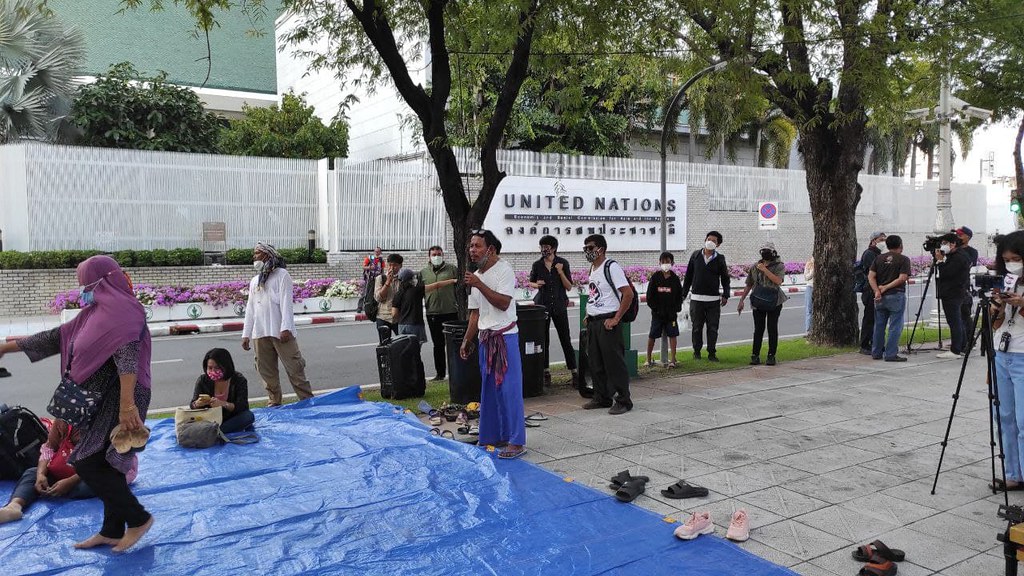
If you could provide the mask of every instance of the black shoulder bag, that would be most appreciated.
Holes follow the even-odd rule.
[[[73,428],[89,424],[98,410],[102,399],[101,394],[83,388],[73,380],[70,369],[73,357],[73,342],[69,346],[68,360],[63,376],[53,395],[47,408],[48,412],[56,418],[66,420]]]

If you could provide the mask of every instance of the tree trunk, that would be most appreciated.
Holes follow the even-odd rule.
[[[810,339],[816,345],[835,347],[853,346],[858,340],[858,309],[852,288],[853,264],[857,256],[855,210],[860,197],[857,179],[863,155],[863,147],[840,144],[841,139],[828,128],[820,128],[801,136],[801,148],[804,152],[806,176],[815,236],[813,254],[815,265],[813,317]]]
[[[1015,188],[1018,199],[1023,189],[1024,191],[1024,163],[1022,163],[1021,147],[1024,136],[1024,120],[1022,120],[1019,126],[1017,135],[1015,141],[1015,145],[1013,155],[1014,159],[1015,181]],[[1016,216],[1015,223],[1018,229],[1024,228],[1024,213],[1019,212]]]

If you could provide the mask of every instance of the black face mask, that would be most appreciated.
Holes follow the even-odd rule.
[[[762,260],[772,260],[774,255],[773,251],[769,250],[762,250],[760,253]]]

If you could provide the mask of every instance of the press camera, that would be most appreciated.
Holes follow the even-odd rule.
[[[974,285],[979,292],[987,293],[997,289],[1003,289],[1005,282],[1005,276],[1001,275],[978,274],[974,274]]]
[[[933,253],[940,248],[943,242],[955,244],[959,244],[959,239],[955,233],[949,233],[939,236],[926,236],[923,245],[923,250],[928,253]]]

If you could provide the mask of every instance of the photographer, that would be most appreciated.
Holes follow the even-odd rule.
[[[942,306],[942,311],[946,318],[951,334],[950,350],[937,355],[938,358],[947,359],[959,358],[964,349],[965,339],[965,328],[961,312],[961,308],[965,295],[965,287],[969,285],[970,262],[966,253],[959,249],[960,241],[955,233],[949,233],[938,238],[940,245],[934,252],[937,286],[936,295]]]
[[[1024,271],[1022,260],[1024,256],[1024,231],[1018,231],[996,238],[995,270],[998,275],[1006,275],[1008,283],[1016,275],[1012,290],[995,295],[992,315],[993,339],[997,347],[995,356],[996,382],[999,399],[998,416],[1001,426],[1002,444],[1005,455],[1005,486],[1000,479],[993,488],[999,490],[1024,490],[1024,445],[1021,441],[1024,427],[1024,399],[1016,399],[1019,384],[1024,391],[1024,320],[1021,316],[1024,304],[1021,276]]]

